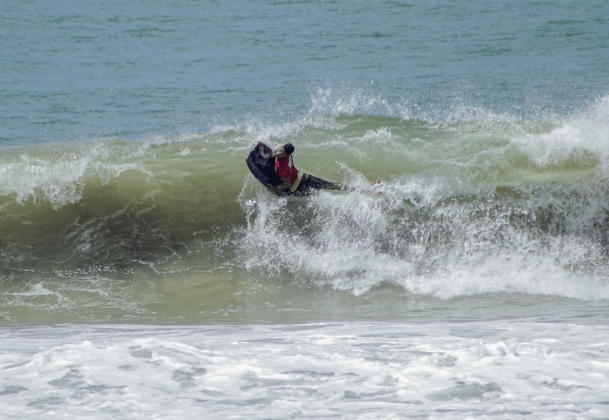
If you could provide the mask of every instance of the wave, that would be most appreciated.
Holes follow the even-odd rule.
[[[489,114],[481,119],[431,121],[400,115],[396,109],[381,109],[376,116],[361,112],[386,105],[375,103],[352,107],[332,103],[321,95],[309,114],[276,125],[224,126],[209,132],[128,141],[120,138],[99,139],[78,143],[52,143],[0,149],[0,280],[8,296],[25,303],[31,291],[49,290],[49,284],[73,285],[70,291],[97,290],[108,306],[125,306],[125,288],[110,286],[123,283],[134,301],[146,302],[163,293],[162,278],[190,282],[191,276],[204,272],[212,294],[225,297],[241,287],[230,282],[272,281],[347,291],[359,297],[387,283],[414,295],[433,295],[443,299],[487,293],[521,293],[591,300],[609,298],[609,195],[607,166],[609,146],[609,99],[603,98],[584,112],[561,119],[523,121]],[[308,199],[290,200],[272,196],[249,174],[244,161],[250,146],[259,140],[296,144],[295,161],[300,170],[359,189],[355,192],[322,192]],[[42,295],[60,304],[55,290]]]

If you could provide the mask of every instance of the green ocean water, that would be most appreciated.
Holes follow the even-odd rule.
[[[596,149],[561,142],[563,133],[576,130],[594,136],[597,122],[584,115],[564,122],[435,124],[389,117],[312,117],[282,129],[283,141],[299,145],[294,159],[301,170],[357,188],[357,192],[322,192],[309,199],[281,199],[271,196],[251,175],[243,161],[258,134],[234,130],[128,141],[120,138],[76,143],[56,143],[5,149],[2,159],[11,169],[5,183],[16,192],[6,193],[2,202],[3,314],[6,322],[134,321],[138,322],[275,321],[378,316],[389,319],[402,318],[405,308],[432,305],[420,315],[433,317],[441,299],[508,293],[506,307],[511,306],[511,293],[591,300],[605,299],[607,199],[603,144]],[[548,270],[555,278],[547,282]],[[500,311],[513,314],[514,308]]]
[[[607,418],[607,300],[609,296],[609,93],[608,89],[609,7],[605,2],[361,1],[64,1],[32,0],[0,4],[0,407],[1,418],[181,419],[186,418],[302,419],[493,418]],[[249,172],[244,160],[258,141],[295,144],[294,163],[299,170],[354,188],[348,191],[322,191],[302,200],[273,197]]]

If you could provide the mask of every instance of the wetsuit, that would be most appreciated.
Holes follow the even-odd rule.
[[[324,180],[309,174],[304,173],[302,178],[298,186],[294,192],[289,191],[289,194],[285,195],[296,196],[308,196],[312,194],[316,190],[324,189],[331,190],[341,190],[341,187],[337,184],[330,182]]]
[[[326,189],[333,190],[340,190],[341,186],[324,180],[308,174],[299,172],[297,168],[293,164],[292,155],[282,159],[278,158],[276,159],[275,168],[281,179],[289,178],[292,184],[290,188],[277,192],[277,195],[284,196],[308,196],[312,194],[314,190]]]

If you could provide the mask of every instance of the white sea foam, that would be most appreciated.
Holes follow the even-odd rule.
[[[74,326],[54,327],[52,333],[44,326],[20,329],[20,334],[4,331],[2,341],[6,350],[0,358],[0,404],[4,415],[22,418],[63,418],[67,415],[83,418],[104,418],[110,416],[134,420],[152,415],[160,419],[197,416],[212,419],[234,416],[252,419],[297,417],[310,418],[328,415],[338,418],[385,418],[408,416],[430,416],[448,412],[463,418],[471,415],[519,419],[526,412],[537,416],[601,418],[607,416],[606,396],[609,367],[603,338],[608,332],[605,326],[495,321],[451,324],[436,322],[421,324],[370,323],[224,326],[190,327]]]
[[[52,145],[31,146],[4,150],[0,162],[0,196],[14,196],[18,205],[31,200],[35,202],[46,199],[56,210],[68,204],[78,202],[82,197],[87,177],[97,177],[102,185],[106,185],[122,173],[131,169],[143,169],[142,160],[147,155],[154,155],[154,148],[193,140],[191,135],[171,138],[160,136],[129,142],[123,139],[99,139],[78,143],[63,143]]]
[[[526,136],[514,138],[512,142],[524,153],[528,156],[539,166],[558,165],[569,159],[589,161],[594,159],[598,160],[603,171],[603,175],[607,177],[607,161],[609,161],[609,97],[603,97],[584,111],[567,117],[548,132],[537,134],[530,134]]]
[[[256,206],[246,206],[251,220],[242,247],[247,268],[279,273],[283,270],[310,279],[319,285],[328,285],[339,290],[348,290],[358,296],[385,282],[401,286],[414,294],[428,294],[447,299],[455,297],[489,293],[519,293],[560,296],[584,300],[609,299],[609,286],[604,280],[607,273],[605,251],[595,232],[607,209],[603,199],[604,189],[594,190],[582,185],[565,188],[560,185],[528,190],[528,207],[498,202],[499,207],[476,200],[454,201],[438,204],[438,200],[453,196],[456,188],[448,184],[436,190],[426,181],[418,190],[415,180],[405,184],[387,183],[365,192],[334,194],[325,191],[301,203],[293,203],[286,199],[277,200],[260,190]],[[551,217],[557,228],[540,226],[537,217]],[[548,209],[552,210],[552,216],[543,216]],[[558,236],[552,229],[564,232]],[[427,187],[427,195],[420,194]]]

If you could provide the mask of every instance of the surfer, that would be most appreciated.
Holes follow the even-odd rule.
[[[293,163],[293,158],[294,146],[288,143],[280,147],[273,153],[272,149],[266,144],[262,142],[258,142],[257,146],[251,151],[246,161],[250,170],[255,177],[273,193],[280,196],[307,196],[312,194],[313,190],[325,189],[330,190],[352,190],[340,184],[329,182],[298,170]]]

